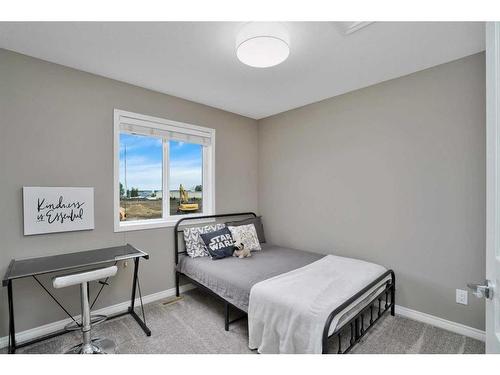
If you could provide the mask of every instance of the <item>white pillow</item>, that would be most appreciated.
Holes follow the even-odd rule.
[[[261,248],[257,234],[254,224],[247,224],[249,225],[233,226],[228,226],[232,236],[235,244],[243,243],[244,248],[248,249],[252,251],[261,250]]]
[[[225,227],[226,224],[218,223],[213,225],[208,225],[200,227],[196,227],[188,228],[184,229],[184,238],[185,246],[187,254],[191,257],[198,257],[209,256],[208,251],[200,235],[201,234],[207,233],[219,230]]]

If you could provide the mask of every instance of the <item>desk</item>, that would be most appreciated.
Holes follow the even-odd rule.
[[[40,275],[83,268],[130,259],[134,259],[134,271],[131,300],[131,304],[127,311],[107,317],[109,320],[129,313],[134,318],[148,337],[152,334],[146,324],[138,276],[139,262],[141,258],[146,259],[150,259],[148,254],[128,244],[127,245],[79,252],[66,254],[42,257],[18,260],[11,260],[1,284],[8,289],[9,323],[9,353],[15,353],[16,349],[68,332],[64,330],[18,344],[17,345],[15,335],[14,306],[13,290],[12,285],[14,280],[23,278],[32,277],[73,320],[75,320],[62,305],[36,277]],[[137,287],[139,292],[140,301],[143,317],[142,320],[134,310]],[[95,303],[105,285],[107,285],[107,281],[101,282],[101,287],[92,305]]]

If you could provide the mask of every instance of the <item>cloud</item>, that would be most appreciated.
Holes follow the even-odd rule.
[[[127,157],[127,188],[137,187],[140,190],[162,190],[162,162],[152,162],[146,158],[141,156],[133,157]],[[184,160],[180,161],[172,161],[170,167],[170,180],[168,183],[170,190],[177,190],[182,183],[186,189],[191,189],[198,185],[202,185],[202,166],[200,160]],[[120,180],[125,186],[125,164],[122,158],[120,161]]]
[[[133,187],[139,188],[139,190],[162,190],[162,162],[151,162],[143,157],[127,157],[126,180],[126,188],[129,189]],[[125,186],[125,164],[123,158],[120,162],[120,181]]]
[[[126,147],[127,153],[145,149],[146,150],[155,147],[157,148],[162,146],[162,138],[147,136],[142,136],[130,134],[126,134],[122,133],[120,136],[120,151],[122,154],[125,150],[125,145]]]
[[[169,186],[171,190],[177,190],[181,183],[185,188],[190,189],[194,188],[197,185],[202,185],[202,170],[200,167],[182,168],[171,167],[170,172],[170,177]]]

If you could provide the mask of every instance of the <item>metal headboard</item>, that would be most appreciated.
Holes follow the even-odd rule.
[[[174,228],[174,233],[175,249],[174,253],[175,259],[175,264],[178,265],[179,254],[186,253],[185,248],[183,251],[179,251],[179,233],[183,233],[183,229],[179,229],[179,226],[187,221],[196,221],[202,219],[215,219],[223,217],[232,217],[245,216],[249,216],[258,217],[254,212],[246,212],[242,213],[235,213],[221,214],[201,216],[190,217],[186,217],[179,219]]]

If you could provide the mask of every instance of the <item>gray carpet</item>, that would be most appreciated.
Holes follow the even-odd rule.
[[[146,305],[146,314],[147,322],[152,331],[152,337],[146,337],[132,317],[126,316],[96,326],[93,332],[93,337],[102,337],[114,340],[117,346],[116,353],[256,353],[248,349],[247,321],[244,319],[232,325],[229,332],[224,331],[222,303],[207,295],[193,289],[184,295],[182,300],[165,306],[160,301]],[[393,317],[388,314],[377,323],[355,348],[352,353],[484,353],[484,343],[422,323],[400,317]],[[74,332],[21,349],[18,353],[60,353],[79,342],[79,334]],[[332,342],[330,352],[337,352],[336,344]]]

